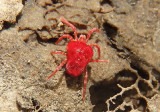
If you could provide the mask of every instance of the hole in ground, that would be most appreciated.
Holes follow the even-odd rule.
[[[130,112],[131,111],[131,107],[129,106],[124,106],[124,110],[119,109],[115,112]]]
[[[104,80],[95,84],[89,88],[90,93],[91,97],[90,95],[91,102],[94,106],[95,105],[92,112],[102,112],[107,111],[107,105],[106,103],[107,99],[108,99],[113,96],[120,92],[121,90],[122,89],[118,88],[117,83],[116,85],[115,81],[111,81],[109,82],[106,80]],[[115,105],[110,105],[111,108],[115,108]],[[117,103],[116,105],[118,105]]]
[[[131,64],[130,64],[133,69],[137,70],[138,74],[138,75],[147,80],[149,80],[149,73],[141,67],[140,66],[138,63],[140,62],[137,62],[137,64],[133,64],[131,61]]]
[[[51,0],[53,4],[62,3],[62,0]]]
[[[111,23],[105,22],[103,25],[103,27],[106,33],[106,35],[112,39],[115,38],[118,32],[118,28],[113,25],[109,24]]]
[[[116,74],[116,76],[115,76],[117,80],[117,83],[124,87],[128,87],[132,85],[136,82],[137,78],[136,73],[133,72],[129,70],[124,70],[126,69],[123,70]]]
[[[110,4],[108,5],[113,6],[113,4],[111,0],[102,0],[100,3],[101,5],[106,4]]]
[[[144,97],[150,98],[155,95],[155,92],[153,92],[151,87],[148,86],[150,85],[146,84],[148,83],[142,80],[141,79],[138,83],[138,87],[142,95],[146,96]]]
[[[11,27],[15,26],[15,24],[4,21],[3,26],[4,29],[9,29]]]
[[[157,81],[156,83],[155,81],[151,83],[154,84],[152,85],[156,86],[160,84],[157,83],[160,83],[160,71],[156,70],[157,69],[152,69],[151,73],[155,78]],[[159,86],[159,90],[160,90],[160,86]]]
[[[25,5],[25,2],[28,0],[22,0],[22,4]]]
[[[150,112],[148,110],[147,101],[145,99],[141,98],[140,97],[137,101],[137,107],[139,111],[144,112]]]

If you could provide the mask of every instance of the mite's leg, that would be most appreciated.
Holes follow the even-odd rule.
[[[85,76],[84,82],[83,95],[83,100],[85,100],[85,97],[86,87],[88,75],[87,68],[85,68],[85,73],[86,71]]]
[[[91,30],[90,31],[87,36],[86,42],[88,42],[89,39],[92,33],[95,31],[99,33],[100,33],[100,30],[96,28],[94,28]]]
[[[71,42],[72,41],[74,40],[72,36],[67,34],[65,34],[59,38],[56,43],[56,45],[64,38],[69,38]]]
[[[72,24],[68,22],[68,21],[61,17],[60,20],[64,23],[72,28],[74,32],[74,36],[76,41],[78,40],[76,27]]]
[[[66,53],[58,51],[52,51],[51,54],[61,54],[66,56]]]
[[[67,59],[65,59],[57,68],[50,76],[45,79],[47,80],[52,77],[55,73],[61,69],[63,65],[67,62]]]
[[[108,63],[110,61],[100,60],[92,60],[89,62],[107,62]]]
[[[91,47],[95,46],[97,48],[98,52],[98,60],[100,57],[100,47],[96,44],[92,44],[90,45]]]

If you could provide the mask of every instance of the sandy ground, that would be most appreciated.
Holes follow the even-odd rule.
[[[160,0],[94,0],[22,0],[1,0],[0,3],[0,82],[0,112],[107,112],[160,112],[159,102],[160,103],[159,85],[160,81]],[[77,27],[78,36],[81,34],[87,35],[92,28],[97,28],[102,31],[99,33],[93,33],[87,44],[95,43],[99,45],[101,52],[101,57],[100,59],[109,61],[109,63],[89,63],[87,66],[88,76],[88,80],[85,97],[86,96],[85,102],[82,100],[83,90],[84,73],[78,77],[73,77],[65,72],[65,66],[60,70],[51,78],[47,81],[46,79],[59,65],[67,57],[60,55],[51,55],[50,51],[61,51],[66,52],[66,47],[69,41],[66,39],[62,40],[57,46],[55,43],[58,38],[64,34],[69,34],[73,37],[73,30],[69,27],[60,21],[60,17],[63,17]],[[93,59],[96,59],[98,55],[97,49],[93,47],[94,53]]]

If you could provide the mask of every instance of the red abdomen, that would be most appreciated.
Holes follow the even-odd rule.
[[[67,59],[66,70],[68,74],[73,76],[77,76],[81,75],[84,70],[86,66],[90,61],[91,60],[93,55],[93,51],[91,47],[85,43],[78,41],[72,41],[68,43],[67,48]]]

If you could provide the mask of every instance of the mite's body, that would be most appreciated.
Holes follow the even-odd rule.
[[[65,34],[59,38],[57,42],[55,43],[57,44],[64,38],[69,38],[71,42],[68,43],[67,48],[67,53],[60,52],[58,51],[54,51],[50,53],[55,54],[61,54],[67,56],[67,60],[66,58],[57,68],[48,78],[47,76],[47,80],[53,76],[57,71],[61,69],[64,64],[66,64],[66,70],[68,74],[76,77],[81,75],[84,71],[85,73],[84,87],[83,92],[83,101],[85,98],[85,92],[86,88],[87,80],[88,75],[86,67],[89,62],[109,62],[107,61],[102,60],[98,60],[100,57],[100,49],[98,45],[96,44],[92,44],[88,45],[86,44],[88,41],[91,35],[94,31],[99,32],[101,32],[98,29],[94,28],[88,33],[87,37],[84,35],[80,35],[78,39],[77,34],[77,32],[75,26],[74,26],[66,20],[64,18],[60,18],[61,21],[69,26],[73,29],[74,33],[74,40],[73,37],[67,34]],[[94,60],[92,59],[93,55],[93,51],[92,47],[96,47],[98,50],[98,59]]]
[[[84,70],[86,66],[91,60],[93,56],[93,51],[91,47],[92,46],[90,46],[85,43],[78,41],[70,41],[72,42],[68,43],[67,48],[67,60],[66,69],[67,73],[73,76],[77,76],[81,75]]]

